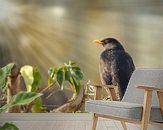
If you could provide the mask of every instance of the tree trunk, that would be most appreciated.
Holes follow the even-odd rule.
[[[7,96],[7,103],[9,103],[10,99],[20,91],[20,77],[19,73],[20,75],[19,69],[15,64],[11,71],[11,75],[10,76],[9,75],[7,79],[8,81]],[[20,110],[18,106],[15,106],[10,108],[6,111],[9,113],[16,113],[20,112]]]
[[[70,112],[68,113],[72,112],[76,112],[82,105],[84,98],[85,93],[85,89],[82,85],[82,87],[80,91],[77,95],[76,98],[67,103],[52,111],[53,112]]]

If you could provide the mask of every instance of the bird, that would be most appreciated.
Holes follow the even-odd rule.
[[[113,85],[117,87],[116,90],[116,94],[118,98],[118,100],[122,100],[122,99],[124,95],[130,78],[132,74],[135,69],[135,66],[132,58],[129,54],[129,53],[125,51],[124,47],[122,45],[117,39],[113,38],[106,38],[102,40],[95,40],[94,42],[103,46],[104,48],[104,50],[100,55],[99,71],[102,84],[107,85]]]

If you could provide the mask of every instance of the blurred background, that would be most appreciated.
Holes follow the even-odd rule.
[[[103,48],[100,46],[92,43],[93,40],[109,37],[114,37],[121,41],[125,49],[132,57],[137,68],[138,67],[154,67],[152,68],[163,67],[163,0],[93,0],[0,0],[0,68],[10,62],[14,62],[21,66],[27,64],[37,66],[40,70],[46,83],[48,77],[47,72],[48,68],[54,66],[59,66],[70,60],[77,62],[82,69],[84,74],[85,81],[91,80],[96,83],[100,82],[98,70],[99,56]]]

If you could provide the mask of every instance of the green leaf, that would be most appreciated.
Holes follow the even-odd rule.
[[[8,104],[5,105],[0,108],[0,111],[2,111],[14,106],[16,106],[28,104],[35,100],[37,98],[43,95],[42,94],[42,93],[29,92],[21,91],[19,93],[12,97]]]
[[[70,61],[69,60],[69,65],[71,65],[71,66],[76,64],[76,62]]]
[[[33,67],[29,65],[26,65],[20,68],[22,69],[20,71],[22,76],[23,76],[26,86],[28,92],[31,92],[32,88],[32,84],[34,80],[33,73]]]
[[[73,76],[72,78],[74,85],[76,93],[80,93],[79,92],[81,88],[81,85],[79,81],[77,81]]]
[[[0,126],[0,130],[18,130],[20,129],[13,124],[11,123],[6,123],[2,126]]]
[[[65,71],[65,80],[69,81],[68,80],[70,79],[71,75],[70,69],[68,68],[66,68]]]
[[[80,67],[76,66],[71,68],[73,69],[71,70],[81,70]]]
[[[50,86],[53,82],[55,78],[56,73],[58,69],[59,68],[50,68],[48,71],[49,78],[48,79],[48,86]]]
[[[38,68],[34,67],[33,68],[33,78],[34,80],[32,84],[32,90],[30,91],[35,92],[37,89],[38,91],[38,89],[41,85],[42,81],[40,72],[39,72]]]
[[[38,69],[38,68],[28,65],[26,65],[22,67],[20,71],[22,76],[24,77],[22,78],[24,78],[28,93],[29,92],[34,92],[41,86],[42,82],[41,75]]]
[[[23,105],[31,103],[32,101],[39,97],[43,95],[44,94],[32,92],[24,92],[22,91],[20,92],[15,96],[13,96],[13,97],[9,103],[9,104],[18,105]]]
[[[82,80],[83,78],[83,73],[79,70],[75,69],[77,70],[72,70],[72,73],[74,77],[78,80]]]
[[[71,77],[70,80],[67,81],[71,84],[72,91],[76,93],[75,84],[74,86],[73,79]]]
[[[50,68],[48,71],[49,78],[50,77],[54,77],[54,75],[57,71],[57,68],[53,67],[54,68]]]
[[[58,83],[61,89],[63,89],[63,85],[64,81],[68,81],[69,83],[69,84],[74,92],[77,93],[80,91],[81,86],[81,82],[83,79],[83,73],[81,71],[80,67],[76,66],[76,63],[71,61],[67,62],[69,63],[64,63],[64,65],[60,67],[54,69],[57,69],[57,71],[54,71],[56,72],[52,74],[52,69],[53,69],[55,68],[51,68],[51,72],[48,74],[53,75],[53,78],[51,75],[51,78],[49,78],[48,83],[48,84],[52,82],[54,80],[56,80]]]
[[[50,86],[53,82],[53,78],[49,77],[48,82],[48,86]]]
[[[11,63],[7,65],[2,68],[0,68],[0,91],[4,91],[6,86],[7,80],[7,78],[6,80],[7,76],[11,73],[11,71],[15,64],[13,63]]]
[[[39,113],[43,112],[42,109],[42,102],[41,98],[37,98],[34,102],[34,105],[32,107],[32,113]]]
[[[52,72],[53,74],[53,69],[51,67],[48,71],[48,74],[51,78]]]
[[[64,73],[63,68],[60,68],[56,73],[56,79],[61,89],[62,90],[63,90],[63,86],[64,78]]]

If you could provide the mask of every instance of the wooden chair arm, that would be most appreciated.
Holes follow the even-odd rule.
[[[90,83],[89,85],[95,87],[95,91],[94,100],[98,100],[102,98],[101,97],[102,88],[107,88],[110,92],[111,98],[113,101],[117,101],[118,99],[116,95],[115,88],[117,86],[111,85],[106,85],[98,84],[94,84]]]
[[[136,88],[145,90],[144,100],[144,104],[143,109],[144,107],[143,112],[144,110],[143,115],[144,119],[146,116],[150,116],[150,113],[149,115],[151,108],[152,93],[153,91],[157,91],[157,94],[161,110],[161,111],[163,115],[163,89],[158,87],[146,86],[137,86]]]
[[[106,87],[110,89],[113,89],[117,86],[111,85],[106,85],[100,84],[96,84],[90,83],[92,84],[88,84],[95,87],[100,87],[101,88]]]
[[[158,87],[146,86],[138,86],[135,88],[140,89],[142,89],[148,91],[156,91],[163,92],[163,89]]]

